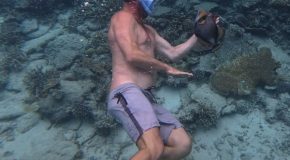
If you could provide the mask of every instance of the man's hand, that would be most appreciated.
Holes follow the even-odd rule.
[[[166,72],[167,74],[180,77],[191,77],[194,75],[192,73],[186,72],[181,71],[173,67],[170,67]]]
[[[208,43],[197,37],[196,36],[197,39],[195,44],[194,49],[196,52],[200,52],[211,49],[214,45]]]

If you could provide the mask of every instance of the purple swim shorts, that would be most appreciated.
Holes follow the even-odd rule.
[[[149,129],[156,127],[160,127],[160,134],[164,144],[167,144],[168,139],[173,129],[182,127],[182,125],[171,113],[161,106],[154,102],[154,97],[150,91],[143,89],[139,87],[133,83],[127,83],[121,85],[115,89],[111,91],[108,97],[108,111],[117,121],[121,123],[123,127],[134,142],[136,142],[143,133]]]

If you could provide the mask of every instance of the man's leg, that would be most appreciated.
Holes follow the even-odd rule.
[[[164,148],[163,142],[160,136],[159,132],[159,128],[155,127],[155,128],[148,129],[148,130],[144,132],[140,138],[138,139],[137,144],[139,151],[130,159],[133,160],[158,160],[163,152]]]
[[[179,160],[182,158],[183,158],[188,155],[191,151],[192,143],[191,139],[183,128],[176,128],[178,129],[173,129],[169,137],[168,142],[168,143],[164,148],[161,158],[163,160]]]

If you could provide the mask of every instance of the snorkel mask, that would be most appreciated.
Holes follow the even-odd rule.
[[[200,10],[195,20],[194,29],[195,35],[200,39],[205,42],[210,44],[214,46],[210,49],[202,52],[212,52],[217,50],[222,44],[222,43],[224,36],[224,32],[225,34],[224,28],[217,24],[216,25],[216,20],[219,16],[213,14],[205,11],[206,10]]]
[[[154,7],[154,0],[139,0],[139,1],[142,6],[144,10],[148,15],[152,15],[152,14]]]

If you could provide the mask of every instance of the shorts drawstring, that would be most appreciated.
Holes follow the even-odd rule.
[[[125,98],[122,93],[119,92],[115,94],[114,97],[115,98],[119,99],[117,100],[117,104],[121,103],[121,104],[123,107],[125,111],[129,116],[131,120],[132,120],[140,135],[144,134],[143,133],[143,130],[138,122],[130,110],[127,106],[128,104]]]

